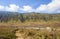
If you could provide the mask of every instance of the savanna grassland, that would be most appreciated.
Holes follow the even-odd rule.
[[[22,34],[23,37],[23,39],[25,38],[25,39],[60,39],[59,37],[60,37],[60,30],[59,29],[60,29],[60,14],[58,13],[57,14],[47,14],[47,13],[45,14],[44,13],[42,14],[42,13],[35,13],[35,12],[31,12],[31,13],[5,12],[5,11],[4,12],[0,11],[0,39],[16,39],[16,38],[18,39],[17,36],[15,35],[16,34],[16,31],[19,31],[20,34]],[[40,30],[40,29],[20,29],[19,27],[22,27],[22,26],[32,26],[35,27],[35,26],[39,26],[39,27],[42,26],[42,27],[51,27],[51,31],[47,30],[44,29],[44,30]],[[54,35],[53,32],[56,32]],[[26,36],[24,37],[24,36]],[[54,37],[54,36],[56,36]],[[56,37],[56,38],[55,38]]]

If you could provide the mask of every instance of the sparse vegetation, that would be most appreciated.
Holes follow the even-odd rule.
[[[46,31],[38,29],[19,29],[19,33],[21,34],[22,38],[27,39],[60,39],[60,32],[58,31],[53,31],[55,30],[50,31],[44,30]],[[22,30],[23,32],[20,31]]]
[[[1,39],[16,39],[16,35],[15,34],[17,30],[14,29],[19,29],[20,33],[23,34],[23,36],[24,38],[29,39],[30,38],[30,39],[53,39],[52,37],[54,36],[57,37],[56,39],[60,39],[60,31],[56,30],[56,33],[55,34],[56,34],[56,36],[52,34],[53,33],[46,30],[40,30],[40,29],[21,29],[19,28],[20,26],[43,26],[43,27],[51,27],[51,28],[54,28],[57,29],[60,28],[60,14],[58,13],[58,14],[41,14],[41,13],[35,13],[35,12],[31,12],[31,13],[17,13],[17,12],[0,12],[0,37]],[[18,26],[19,26],[19,27]],[[55,38],[54,39],[55,39]]]

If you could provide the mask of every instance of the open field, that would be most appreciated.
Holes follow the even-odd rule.
[[[12,24],[6,23],[0,23],[0,38],[2,39],[60,39],[60,29],[59,25],[60,27],[60,22],[56,21],[52,22],[51,21],[49,22],[29,22],[31,23],[27,22],[23,23],[19,23],[19,26],[17,22],[15,23],[10,23]],[[55,38],[55,37],[56,37],[57,38]]]
[[[0,14],[0,39],[60,39],[60,14],[47,14],[33,13],[35,12],[31,13],[27,13],[23,14],[25,13],[22,14],[18,13],[6,12],[7,13],[3,12],[1,13]]]
[[[60,28],[58,29],[54,28],[50,29],[51,28],[47,28],[41,29],[43,28],[39,29],[31,28],[26,29],[26,27],[24,28],[18,28],[20,29],[16,28],[15,29],[13,28],[0,28],[0,39],[60,39]]]

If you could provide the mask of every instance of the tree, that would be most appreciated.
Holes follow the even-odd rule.
[[[22,13],[21,15],[20,13],[20,21],[22,22],[26,21],[25,20]]]

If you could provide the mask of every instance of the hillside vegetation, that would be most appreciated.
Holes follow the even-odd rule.
[[[14,26],[12,25],[19,26],[42,26],[40,25],[45,26],[46,26],[59,27],[60,25],[60,13],[54,14],[41,13],[37,13],[33,12],[29,13],[24,13],[12,12],[4,12],[0,11],[0,26]]]
[[[35,12],[31,12],[31,13],[6,12],[6,11],[4,11],[2,12],[2,11],[0,11],[0,39],[18,39],[18,37],[20,38],[19,36],[16,36],[16,34],[19,34],[22,35],[22,37],[25,39],[26,38],[26,39],[50,39],[50,38],[53,39],[54,38],[55,39],[54,36],[56,36],[56,39],[60,39],[60,34],[59,33],[60,33],[60,30],[59,31],[57,29],[60,29],[60,14],[58,13],[57,14],[42,14],[42,13],[35,13]],[[48,30],[48,31],[44,29],[44,30],[40,30],[40,29],[21,29],[19,28],[20,26],[42,26],[45,27],[46,25],[47,27],[51,27],[52,28],[51,31]],[[56,33],[54,35],[52,34],[53,32],[52,31],[54,31],[55,32],[54,30],[52,30],[53,29],[55,28],[56,29]],[[19,31],[18,33],[16,33],[16,31]],[[18,28],[16,26],[19,26]],[[58,28],[56,29],[56,28]]]

